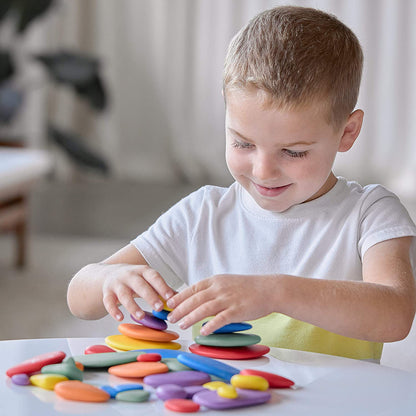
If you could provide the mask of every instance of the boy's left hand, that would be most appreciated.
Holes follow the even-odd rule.
[[[208,317],[213,316],[211,320],[201,328],[200,335],[208,335],[226,324],[259,318],[275,311],[276,306],[272,298],[274,291],[271,286],[276,284],[276,276],[271,275],[261,276],[224,274],[215,276],[205,279],[182,291],[168,300],[167,305],[174,310],[169,315],[168,320],[172,323],[179,322],[178,326],[182,329],[186,329],[198,322]]]

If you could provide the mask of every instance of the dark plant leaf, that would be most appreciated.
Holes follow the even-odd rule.
[[[0,87],[0,123],[4,123],[7,124],[11,122],[18,112],[22,104],[23,100],[23,93],[20,91],[8,85],[4,85]]]
[[[14,0],[13,6],[18,13],[18,20],[17,29],[19,33],[23,33],[32,22],[44,14],[50,9],[54,2],[54,0]]]
[[[10,9],[12,4],[14,0],[1,0],[0,3],[0,21],[4,18]]]
[[[0,84],[15,74],[15,69],[11,54],[8,51],[4,50],[0,50]]]
[[[82,138],[72,133],[67,132],[50,125],[48,129],[48,133],[50,138],[65,151],[68,156],[79,166],[85,168],[89,168],[100,171],[101,173],[106,174],[109,172],[109,165],[103,158],[95,153],[82,142]]]
[[[98,71],[99,65],[98,60],[92,57],[72,52],[61,51],[56,53],[44,54],[35,55],[35,58],[44,64],[52,78],[61,83],[68,84],[72,86],[78,86],[88,84],[94,77]]]
[[[87,100],[92,107],[99,111],[103,111],[107,107],[108,99],[106,91],[100,77],[97,73],[92,80],[88,83],[83,85],[76,86],[75,89],[80,96]]]

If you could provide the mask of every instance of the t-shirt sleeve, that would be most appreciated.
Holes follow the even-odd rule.
[[[191,242],[199,212],[204,196],[204,188],[201,188],[181,200],[160,216],[152,226],[146,231],[130,242],[140,251],[150,267],[151,267],[159,272],[166,282],[176,289],[189,281],[187,270],[188,258],[188,246]]]
[[[390,239],[411,236],[416,237],[416,227],[409,214],[397,196],[378,184],[368,194],[362,206],[360,229],[360,237],[358,247],[361,259],[369,248],[376,244]],[[411,249],[411,259],[414,271],[416,263],[416,240],[414,237]]]

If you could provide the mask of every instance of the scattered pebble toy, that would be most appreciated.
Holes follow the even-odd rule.
[[[141,378],[153,374],[166,373],[170,370],[166,364],[159,362],[137,362],[128,363],[110,367],[107,371],[111,374],[119,377],[134,378]]]
[[[232,377],[230,381],[232,386],[236,388],[245,389],[265,391],[269,389],[269,384],[267,380],[261,376],[255,375],[245,375],[237,374]]]
[[[187,413],[191,413],[199,411],[200,407],[201,406],[197,403],[191,400],[185,399],[171,399],[164,402],[164,405],[166,409],[176,412]]]
[[[84,352],[84,354],[93,354],[100,353],[115,352],[115,350],[105,345],[93,345],[88,347],[87,347]]]
[[[165,309],[160,312],[153,311],[153,315],[147,312],[144,318],[136,323],[119,325],[120,335],[111,335],[105,339],[106,345],[93,345],[86,348],[83,355],[68,357],[60,350],[36,356],[10,368],[5,372],[16,386],[30,385],[54,391],[61,399],[84,402],[105,402],[111,399],[125,402],[138,403],[156,399],[164,401],[164,407],[168,410],[181,413],[190,413],[199,411],[201,405],[206,408],[219,410],[251,406],[266,403],[272,397],[269,388],[287,388],[294,385],[293,381],[272,373],[251,369],[240,370],[216,359],[242,360],[258,358],[268,353],[271,348],[259,344],[261,339],[257,335],[239,332],[251,329],[251,325],[245,322],[228,324],[207,337],[198,336],[189,348],[190,353],[179,350],[182,346],[173,340],[180,338],[177,333],[167,330],[166,318],[170,311],[165,304]],[[132,382],[98,386],[83,382],[84,368],[106,371],[113,376],[142,379],[143,383]]]
[[[233,375],[238,374],[240,370],[227,364],[218,361],[207,357],[200,356],[190,353],[185,353],[178,354],[178,361],[196,370],[208,373],[216,376],[222,379],[229,381]]]
[[[40,387],[47,390],[53,390],[56,384],[60,382],[68,380],[66,376],[58,374],[35,374],[30,377],[30,383],[35,386]]]
[[[157,374],[151,375],[144,377],[143,381],[145,384],[155,388],[161,385],[166,384],[175,384],[180,386],[203,385],[212,379],[207,373],[199,371],[179,371],[177,372],[170,372],[162,374]]]
[[[54,390],[56,394],[60,397],[64,399],[76,401],[95,402],[107,402],[110,398],[110,394],[99,388],[89,384],[76,380],[69,380],[67,381],[63,381],[55,385]]]
[[[295,383],[291,380],[273,373],[258,370],[252,369],[244,369],[240,371],[240,375],[255,375],[260,376],[264,378],[268,381],[270,388],[288,388],[294,386]]]
[[[144,353],[146,354],[142,354],[137,357],[137,361],[142,362],[157,362],[162,360],[162,358],[160,354],[158,353]]]
[[[177,399],[183,399],[187,398],[188,395],[184,387],[180,386],[176,384],[165,384],[158,386],[156,389],[156,394],[159,399],[163,401],[176,398]]]
[[[235,399],[238,398],[238,393],[235,387],[231,385],[227,385],[221,386],[217,389],[217,391],[218,396],[225,398],[231,399]]]
[[[197,393],[193,396],[192,400],[197,403],[210,409],[221,410],[243,407],[262,404],[267,402],[271,399],[271,394],[265,391],[243,390],[237,389],[238,397],[234,399],[225,398],[218,395],[216,391],[205,390]]]
[[[55,351],[36,356],[24,361],[17,365],[8,369],[5,374],[10,377],[16,374],[29,374],[37,372],[41,370],[43,366],[51,364],[56,364],[62,362],[66,355],[63,351]]]

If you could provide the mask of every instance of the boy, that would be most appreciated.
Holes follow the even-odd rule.
[[[257,15],[231,42],[226,59],[223,92],[226,104],[226,162],[236,182],[228,188],[207,186],[189,195],[160,217],[154,225],[128,245],[101,263],[88,265],[79,271],[68,287],[68,301],[71,311],[80,318],[97,319],[108,312],[117,320],[124,319],[118,305],[123,305],[129,313],[139,317],[143,314],[133,298],[142,296],[156,311],[162,308],[159,294],[173,309],[168,319],[185,329],[210,316],[215,317],[200,330],[204,336],[228,323],[254,319],[252,331],[262,336],[262,344],[379,361],[383,342],[400,340],[408,334],[415,314],[416,292],[411,262],[415,260],[413,238],[416,234],[416,228],[396,196],[377,184],[364,187],[333,175],[332,168],[336,153],[350,150],[359,134],[364,112],[354,109],[358,96],[362,67],[362,51],[354,34],[334,17],[317,10],[298,7],[279,7]],[[190,286],[177,295],[165,280],[172,283],[181,279]]]

